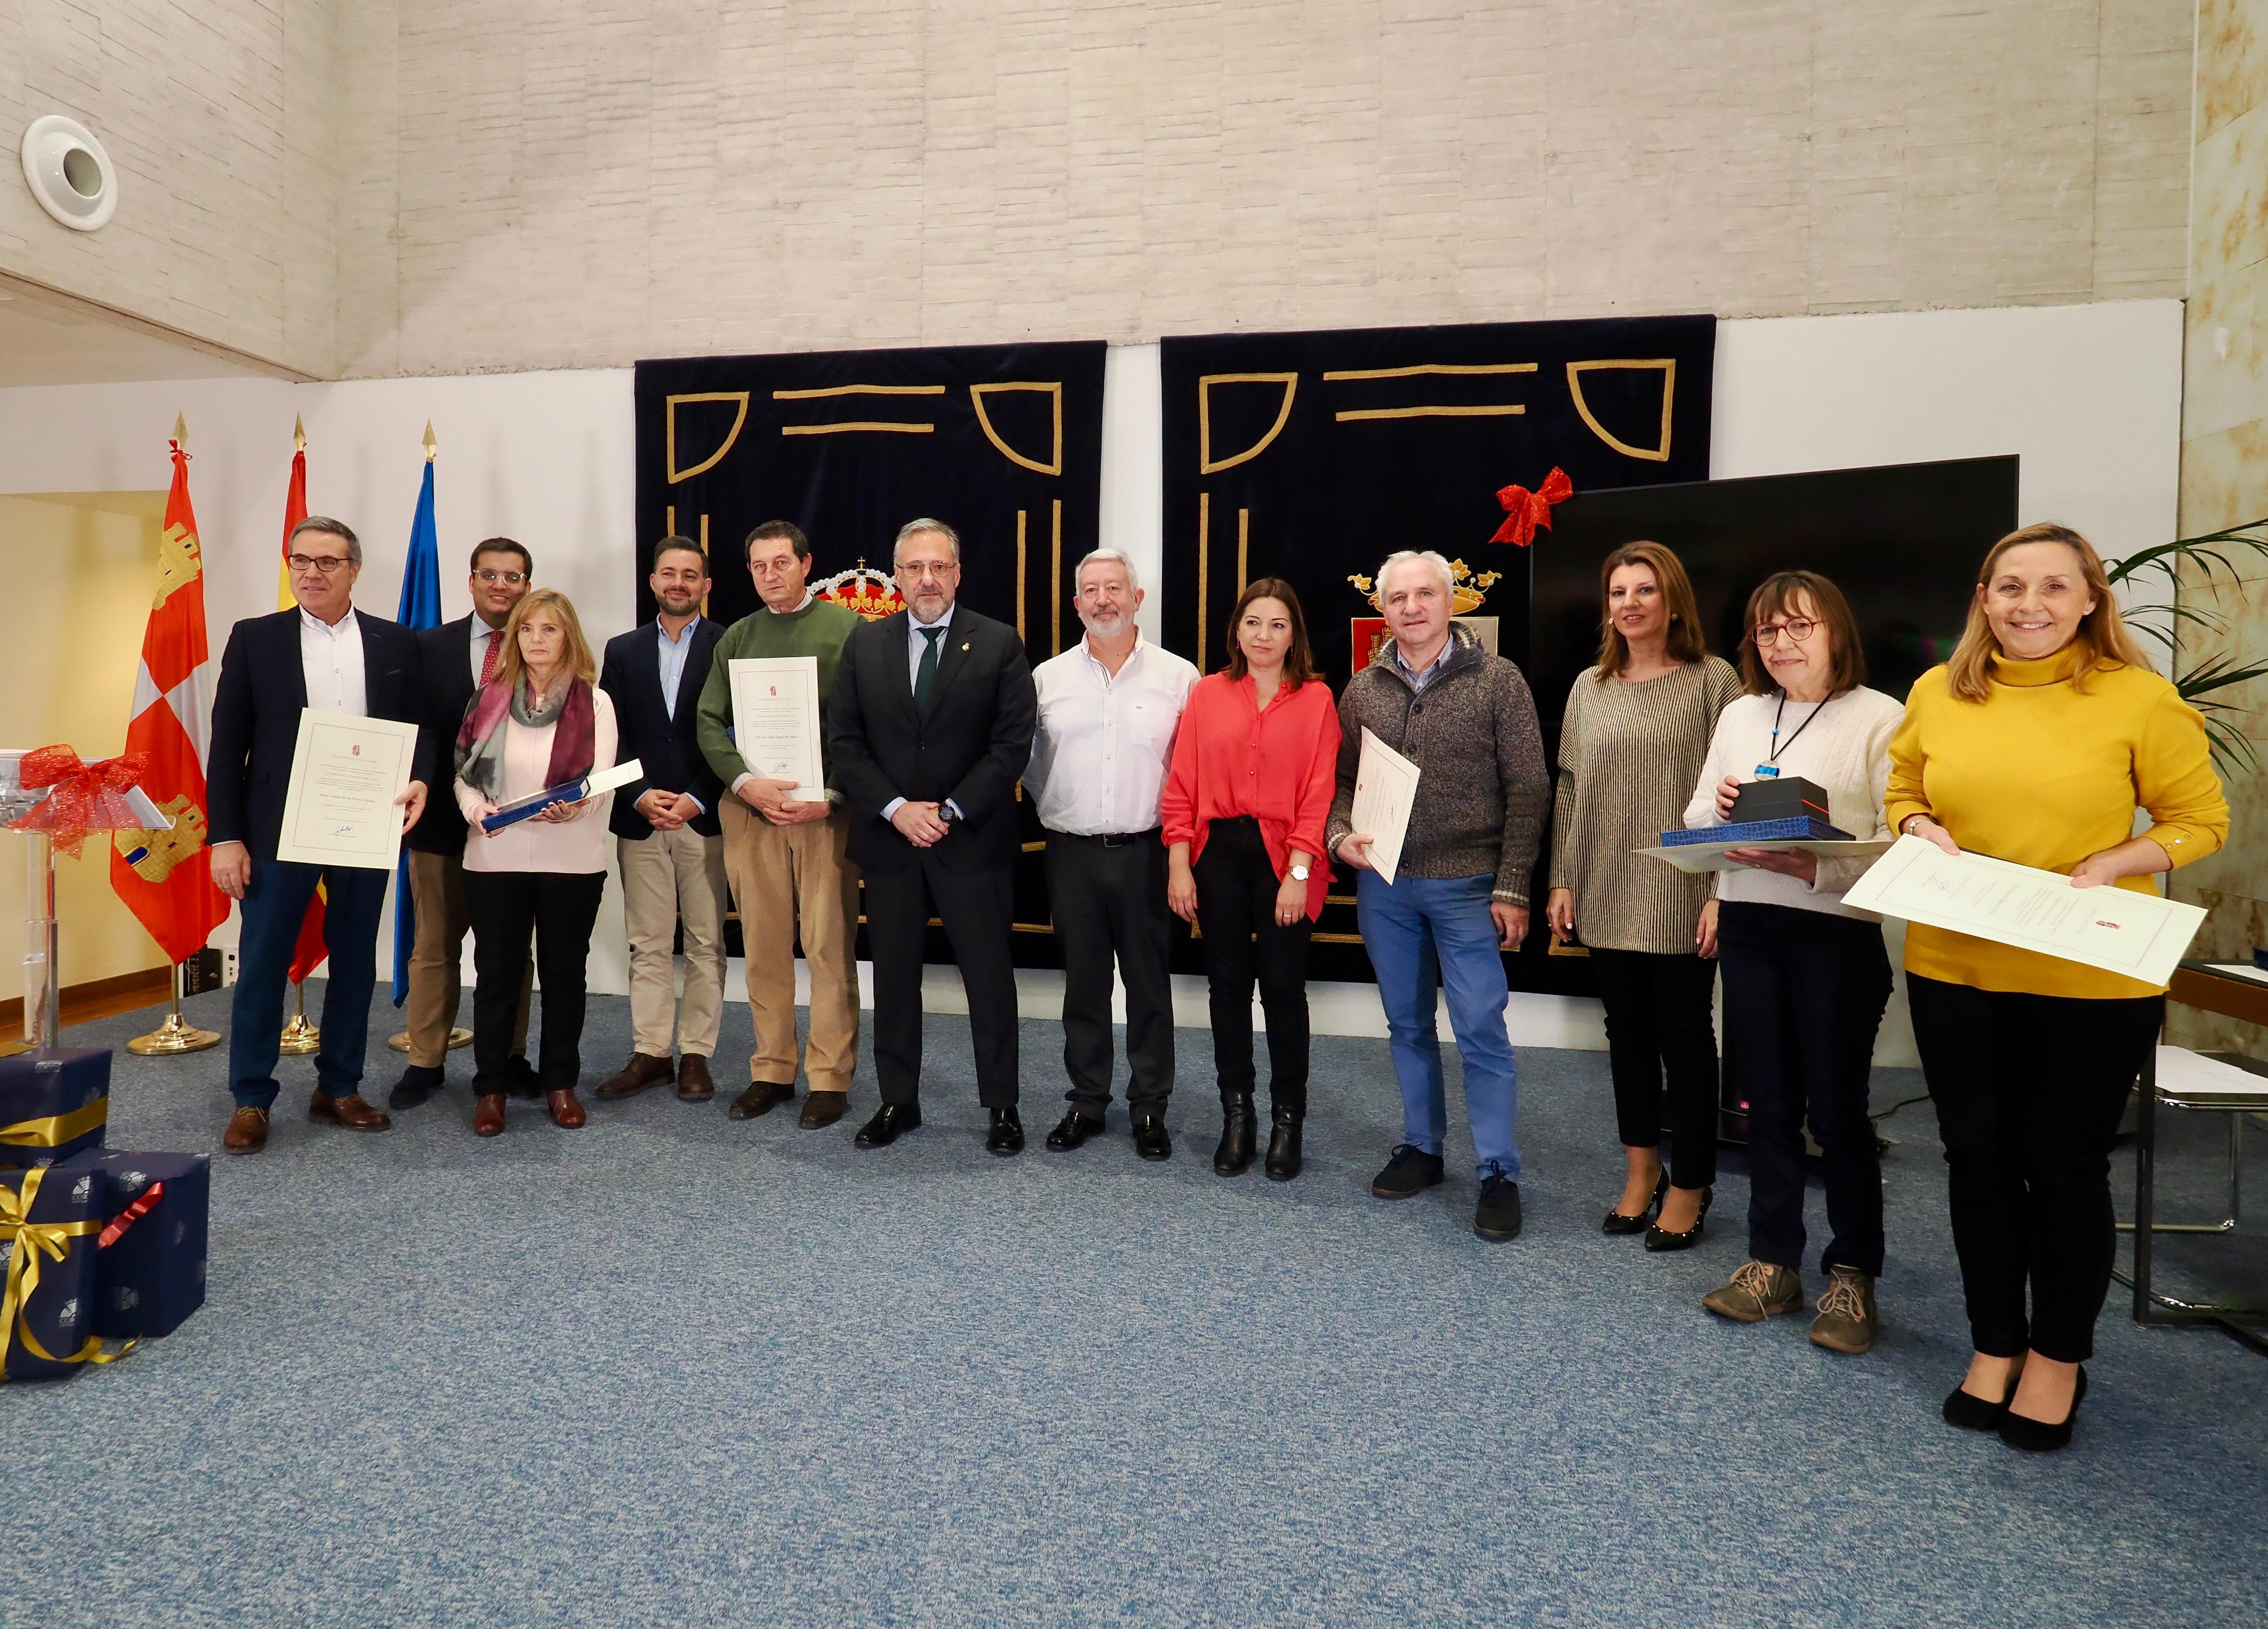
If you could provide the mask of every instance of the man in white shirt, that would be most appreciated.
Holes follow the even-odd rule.
[[[1066,970],[1062,1021],[1071,1109],[1045,1140],[1051,1150],[1074,1149],[1103,1130],[1114,1060],[1112,1026],[1113,963],[1125,986],[1130,1080],[1127,1094],[1137,1152],[1146,1160],[1167,1160],[1172,1149],[1163,1117],[1175,1073],[1169,969],[1170,917],[1166,905],[1167,853],[1160,839],[1160,803],[1178,721],[1198,672],[1190,662],[1142,638],[1134,616],[1145,596],[1124,553],[1107,547],[1089,553],[1076,569],[1075,604],[1087,637],[1035,669],[1038,713],[1031,760],[1022,778],[1048,837],[1047,866],[1056,935]]]

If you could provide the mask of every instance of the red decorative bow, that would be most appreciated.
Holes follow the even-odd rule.
[[[99,1236],[98,1246],[101,1249],[108,1249],[136,1222],[157,1205],[164,1195],[164,1183],[158,1180],[151,1183],[148,1189],[103,1229]]]
[[[1507,516],[1489,542],[1529,547],[1536,527],[1551,528],[1550,507],[1573,495],[1572,483],[1562,469],[1555,466],[1535,492],[1516,483],[1499,490],[1496,497]]]
[[[28,791],[52,786],[51,795],[7,829],[48,831],[56,851],[77,859],[89,829],[136,829],[141,822],[122,795],[148,771],[148,754],[136,751],[88,764],[70,747],[58,744],[26,752],[19,770],[20,785]]]

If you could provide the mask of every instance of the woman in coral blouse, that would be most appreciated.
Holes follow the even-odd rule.
[[[1269,1177],[1284,1182],[1299,1175],[1309,1060],[1309,1023],[1304,982],[1312,926],[1324,903],[1330,873],[1322,858],[1342,729],[1329,686],[1314,675],[1309,643],[1296,593],[1281,579],[1266,578],[1246,586],[1231,617],[1227,667],[1197,682],[1182,718],[1161,807],[1169,860],[1167,904],[1177,915],[1197,925],[1204,950],[1218,1078],[1226,1122],[1213,1167],[1220,1176],[1239,1176],[1253,1161],[1256,1131],[1251,997],[1257,976],[1270,1056],[1272,1135],[1263,1167]]]

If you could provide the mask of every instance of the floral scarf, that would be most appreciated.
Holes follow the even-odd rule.
[[[594,760],[595,712],[592,685],[578,675],[538,709],[530,706],[527,676],[523,673],[510,693],[497,681],[482,687],[469,705],[456,738],[454,757],[457,776],[493,805],[504,803],[504,786],[506,716],[525,727],[537,729],[556,724],[544,787],[560,786],[591,772]]]

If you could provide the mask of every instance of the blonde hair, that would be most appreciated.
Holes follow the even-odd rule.
[[[1603,561],[1601,572],[1602,634],[1596,666],[1596,681],[1602,684],[1628,667],[1631,656],[1626,638],[1616,627],[1608,597],[1614,572],[1626,566],[1642,566],[1652,571],[1668,614],[1667,653],[1673,660],[1683,663],[1700,661],[1708,655],[1693,588],[1679,557],[1668,547],[1652,541],[1635,541],[1616,549]]]
[[[1979,569],[1964,630],[1947,665],[1948,692],[1962,700],[1983,703],[1988,697],[1992,682],[1991,659],[1999,649],[1985,608],[1985,593],[2000,558],[2012,549],[2038,543],[2059,544],[2070,549],[2080,562],[2080,573],[2096,606],[2082,618],[2073,642],[2080,650],[2073,676],[2074,688],[2084,689],[2086,678],[2096,671],[2133,667],[2150,671],[2152,664],[2124,624],[2099,552],[2082,534],[2060,524],[2039,523],[2010,533],[1994,543]]]
[[[561,667],[586,682],[595,682],[598,667],[571,600],[558,589],[539,588],[529,591],[514,606],[505,626],[497,678],[509,693],[516,690],[526,667],[519,639],[521,628],[538,609],[553,613],[564,636],[565,646]]]

